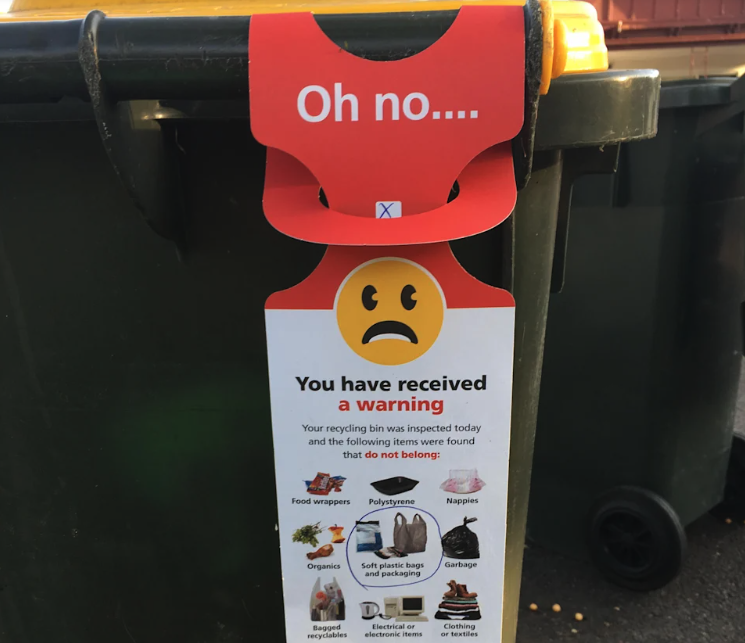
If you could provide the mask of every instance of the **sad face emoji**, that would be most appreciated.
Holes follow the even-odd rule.
[[[355,353],[367,360],[382,365],[398,365],[410,362],[420,357],[434,344],[442,327],[444,311],[443,297],[434,278],[420,266],[407,260],[386,257],[364,264],[351,273],[342,285],[337,297],[336,308],[337,322],[344,340]]]

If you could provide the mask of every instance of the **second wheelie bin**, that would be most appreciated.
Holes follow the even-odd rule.
[[[743,80],[714,78],[662,84],[658,137],[622,146],[618,171],[614,176],[587,176],[577,181],[568,207],[571,185],[564,186],[566,246],[565,263],[554,265],[554,292],[550,300],[529,515],[528,537],[541,544],[576,556],[589,557],[612,582],[640,591],[663,587],[681,571],[687,546],[684,527],[715,507],[724,498],[742,357],[742,318],[745,284],[745,137],[743,133]],[[742,495],[743,446],[736,440],[730,477]]]

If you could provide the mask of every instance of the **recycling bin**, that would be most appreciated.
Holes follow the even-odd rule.
[[[569,211],[564,271],[554,274],[555,291],[550,300],[527,533],[532,540],[572,555],[590,558],[611,581],[631,589],[650,590],[664,586],[681,570],[686,542],[684,527],[716,506],[724,496],[742,354],[742,311],[745,257],[745,151],[743,133],[742,80],[715,78],[663,84],[658,135],[652,140],[622,145],[618,172],[612,176],[587,176],[577,181]],[[742,499],[742,444],[734,445],[730,490]]]
[[[87,5],[47,9],[25,1],[0,22],[0,476],[0,630],[3,642],[78,641],[284,641],[284,630],[263,306],[269,295],[302,281],[320,261],[325,247],[290,239],[272,228],[262,214],[265,149],[252,138],[248,120],[247,43],[251,4],[228,7],[220,17],[198,4],[119,6],[102,13]],[[565,51],[568,76],[554,80],[539,101],[541,6],[531,2],[525,9],[530,29],[525,127],[513,143],[518,199],[512,218],[491,231],[453,243],[455,255],[474,277],[509,290],[517,300],[503,640],[514,642],[533,441],[562,172],[586,167],[577,152],[594,167],[614,170],[618,143],[654,136],[660,83],[655,71],[606,72],[598,47]],[[434,42],[455,18],[458,4],[421,13],[405,3],[384,14],[344,13],[343,5],[328,6],[317,21],[330,37],[356,54],[382,60],[414,54]],[[592,16],[573,8],[592,27]]]

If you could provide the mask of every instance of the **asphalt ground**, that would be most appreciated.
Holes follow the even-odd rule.
[[[586,643],[745,643],[745,523],[740,516],[728,524],[725,516],[707,515],[687,528],[688,552],[682,574],[664,589],[645,594],[628,591],[614,586],[601,577],[590,563],[570,559],[531,544],[526,545],[517,643],[548,643],[571,641]],[[737,431],[745,435],[745,387],[741,384],[736,423]],[[551,609],[554,604],[561,605],[558,614]],[[530,611],[530,604],[538,605],[538,611]],[[582,622],[575,619],[576,613],[583,614]]]

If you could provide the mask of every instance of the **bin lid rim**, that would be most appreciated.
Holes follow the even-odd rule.
[[[688,107],[701,107],[726,104],[733,101],[731,92],[732,86],[738,78],[722,76],[697,79],[689,79],[663,82],[661,89],[660,109],[670,109]]]

